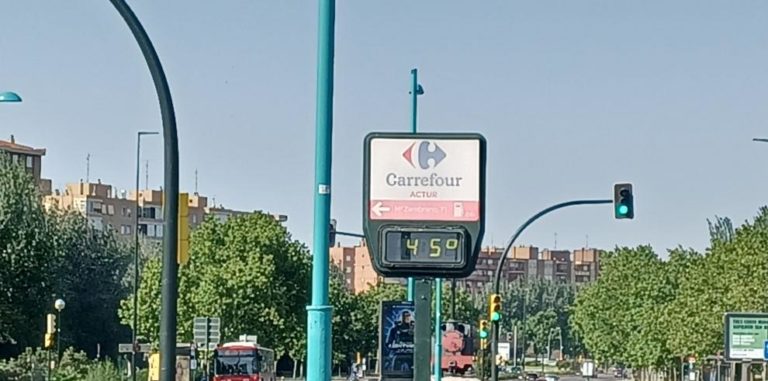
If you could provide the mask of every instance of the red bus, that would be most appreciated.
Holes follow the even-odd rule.
[[[251,342],[232,342],[220,345],[214,351],[213,356],[214,372],[213,381],[275,381],[275,359],[273,350],[262,347],[255,343]]]

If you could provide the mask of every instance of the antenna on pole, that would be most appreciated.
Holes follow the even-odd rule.
[[[555,231],[554,236],[554,248],[552,249],[556,250],[557,248],[557,234]]]
[[[588,250],[589,246],[589,236],[587,233],[586,238],[586,244],[585,248],[587,248]]]
[[[149,189],[148,185],[149,177],[149,160],[147,160],[145,166],[145,189]]]
[[[196,196],[198,193],[198,170],[196,167],[195,172],[195,181],[194,192]]]
[[[86,183],[89,183],[90,165],[90,153],[88,153],[86,157]]]

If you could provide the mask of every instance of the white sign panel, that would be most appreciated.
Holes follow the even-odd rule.
[[[373,220],[473,221],[480,221],[480,197],[481,189],[480,178],[481,142],[476,139],[407,139],[375,138],[370,142],[369,218]]]

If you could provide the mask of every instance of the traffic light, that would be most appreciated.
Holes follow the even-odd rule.
[[[189,260],[189,239],[190,235],[189,220],[189,197],[188,193],[179,193],[179,204],[178,213],[179,217],[178,222],[178,230],[177,263],[181,265],[186,265]]]
[[[50,334],[54,334],[56,331],[56,315],[51,313],[50,312],[47,316],[46,333]]]
[[[486,320],[480,320],[479,325],[479,336],[481,340],[483,340],[487,339],[490,335],[489,327],[488,325],[488,321]]]
[[[44,342],[44,348],[49,349],[53,347],[54,343],[54,337],[56,330],[56,315],[51,313],[46,315],[46,330]]]
[[[54,335],[49,333],[45,333],[44,349],[49,349],[53,348],[54,344]]]
[[[634,207],[632,189],[632,184],[626,183],[614,184],[614,203],[615,219],[634,219]]]
[[[499,294],[491,294],[489,300],[489,317],[491,321],[495,322],[501,319],[502,308],[501,303],[502,299]]]
[[[329,226],[329,247],[334,247],[336,244],[336,228],[337,222],[335,219],[331,219]]]

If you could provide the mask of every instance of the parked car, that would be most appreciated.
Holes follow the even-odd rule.
[[[559,376],[552,374],[548,374],[544,376],[545,381],[559,381]]]

